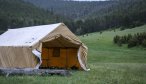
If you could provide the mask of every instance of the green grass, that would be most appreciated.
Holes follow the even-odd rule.
[[[57,76],[32,76],[17,76],[11,77],[5,78],[7,77],[0,76],[0,84],[46,84],[146,84],[146,49],[139,47],[137,47],[129,49],[124,45],[123,47],[117,47],[119,46],[113,44],[112,39],[115,35],[124,35],[130,33],[135,34],[133,33],[142,32],[146,31],[146,25],[145,25],[138,28],[129,29],[122,31],[120,31],[116,30],[116,32],[112,31],[105,31],[101,34],[97,33],[92,33],[87,36],[84,37],[80,36],[80,39],[87,45],[89,49],[88,60],[88,65],[91,70],[89,72],[81,71],[72,71],[72,76],[67,77]]]

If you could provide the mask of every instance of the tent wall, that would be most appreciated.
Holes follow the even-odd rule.
[[[0,50],[0,67],[7,68],[15,68],[13,67],[18,68],[33,68],[37,65],[38,61],[37,63],[37,59],[32,53],[32,49],[28,47],[8,47],[6,46],[2,47],[1,45]]]

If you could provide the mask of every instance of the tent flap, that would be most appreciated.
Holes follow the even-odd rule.
[[[38,50],[34,49],[33,51],[32,49],[32,53],[38,58],[38,63],[35,68],[38,69],[40,66],[42,62],[41,58],[41,54]]]

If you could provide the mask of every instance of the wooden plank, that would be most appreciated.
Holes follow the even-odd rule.
[[[49,57],[49,49],[45,48],[42,48],[42,62],[41,67],[48,67]]]
[[[5,68],[7,69],[0,69],[0,75],[8,77],[8,76],[12,76],[19,75],[19,76],[24,75],[29,75],[29,76],[33,75],[46,76],[51,75],[55,75],[68,76],[72,74],[67,70],[59,70],[53,69],[55,70],[51,69],[20,69],[12,68],[14,69],[10,68]]]
[[[48,58],[49,52],[48,54],[49,50],[50,49],[44,48],[42,48],[42,59],[50,59]]]

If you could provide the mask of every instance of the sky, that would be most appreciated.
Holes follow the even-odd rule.
[[[73,0],[76,1],[106,1],[104,0]]]

